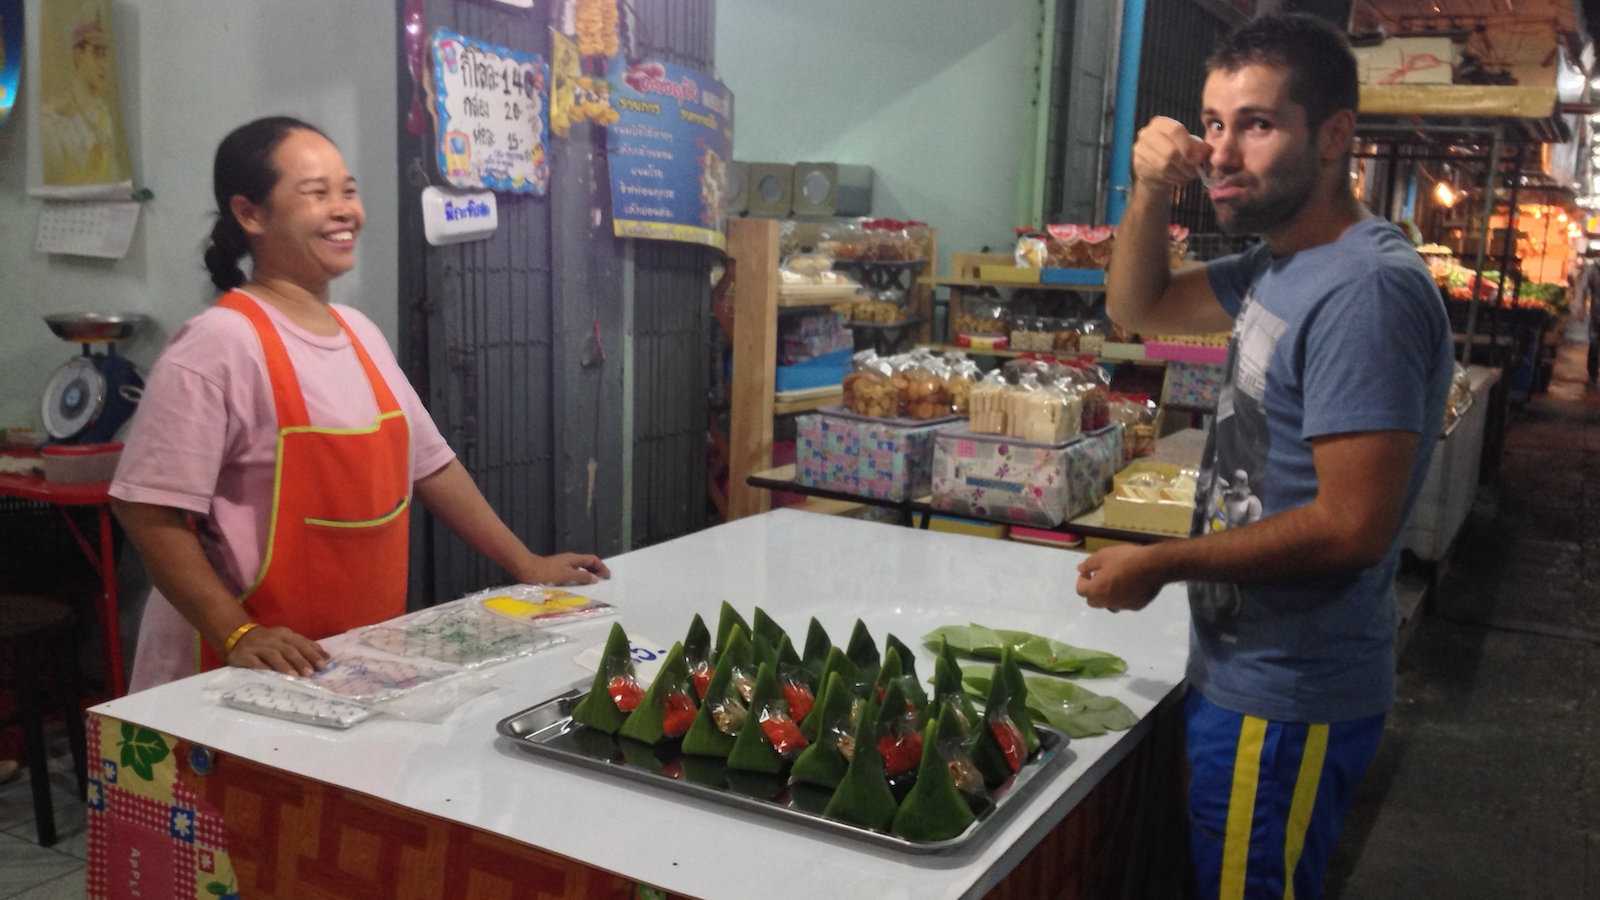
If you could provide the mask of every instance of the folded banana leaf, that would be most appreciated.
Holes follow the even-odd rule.
[[[809,669],[814,677],[819,677],[832,647],[831,639],[819,621],[814,616],[810,621],[803,651],[801,655],[803,667]],[[824,682],[818,681],[819,692]]]
[[[742,629],[748,641],[752,635],[751,627],[738,612],[725,600],[721,605],[715,643],[713,653],[713,658],[719,658],[727,644],[732,628],[736,625]]]
[[[989,628],[973,623],[965,626],[942,626],[923,636],[924,643],[931,648],[937,648],[942,638],[957,653],[964,656],[998,660],[1005,648],[1011,648],[1020,664],[1046,673],[1079,677],[1105,677],[1126,672],[1126,662],[1119,657],[1102,651],[1077,647],[1049,638],[1021,631]]]
[[[776,775],[782,771],[784,761],[767,737],[758,719],[760,711],[776,700],[782,700],[777,680],[775,663],[761,662],[749,708],[749,717],[737,737],[728,757],[729,770],[762,773]]]
[[[614,677],[631,679],[629,640],[620,623],[613,623],[600,657],[600,662],[588,693],[572,711],[572,720],[607,734],[615,734],[627,719],[631,711],[619,710],[609,691],[610,680]]]
[[[674,643],[651,685],[645,692],[642,700],[622,724],[618,732],[620,736],[648,745],[653,745],[668,737],[681,737],[684,733],[682,724],[677,725],[678,731],[669,735],[664,732],[669,712],[682,717],[679,722],[688,721],[690,714],[696,712],[688,686],[688,671],[682,643]],[[676,699],[684,705],[669,710],[669,695],[677,692],[688,694],[687,699],[681,696]]]
[[[816,705],[812,714],[807,716],[801,723],[802,734],[812,743],[818,741],[818,731],[822,718],[816,715],[816,710],[824,707],[829,701],[827,694],[832,674],[838,674],[841,678],[843,692],[847,695],[846,704],[855,698],[853,687],[858,677],[858,671],[839,647],[833,646],[828,653],[818,683],[822,686],[816,698]]]
[[[721,653],[707,692],[694,721],[682,742],[682,749],[685,754],[723,758],[733,749],[737,732],[731,736],[717,727],[712,707],[723,698],[736,691],[731,683],[734,669],[738,667],[748,668],[751,664],[751,646],[742,626],[734,625],[730,633],[725,650]],[[738,703],[743,705],[743,698],[738,698]]]
[[[817,705],[805,722],[814,726],[809,736],[810,744],[795,761],[791,774],[794,781],[832,789],[837,787],[844,776],[849,764],[839,748],[838,737],[832,733],[835,727],[853,737],[849,724],[849,715],[856,698],[845,679],[838,671],[831,671]]]
[[[1071,682],[1038,676],[1027,676],[1027,705],[1033,719],[1075,738],[1090,737],[1131,728],[1137,721],[1137,717],[1121,700],[1097,694]],[[992,668],[966,665],[961,671],[966,692],[973,697],[986,697],[991,687]]]
[[[893,634],[889,634],[886,639],[886,650],[894,650],[899,654],[903,676],[908,677],[909,681],[903,686],[908,699],[920,709],[927,706],[927,696],[918,679],[915,664],[915,658],[911,649]]]
[[[778,647],[786,633],[762,608],[756,606],[751,622],[751,635],[765,638],[774,647]]]
[[[711,643],[710,634],[702,617],[697,612],[693,618],[683,643],[684,654],[687,660],[696,661],[703,660],[715,663],[711,656]]]
[[[1028,688],[1011,648],[1007,648],[1003,653],[998,672],[1008,682],[1008,711],[1024,737],[1027,756],[1031,758],[1040,748],[1041,742],[1031,720],[1030,711],[1027,702]]]
[[[940,744],[947,740],[960,740],[965,736],[953,707],[946,707],[944,714],[926,725],[923,734],[923,751],[916,781],[893,820],[890,832],[906,839],[920,841],[941,841],[956,837],[965,831],[975,818],[966,800],[957,788],[949,765],[942,754]]]
[[[969,730],[977,726],[979,716],[963,685],[963,671],[954,653],[947,643],[941,639],[932,682],[934,689],[927,714],[928,719],[936,719],[940,713],[939,706],[952,703],[964,721],[964,726]]]
[[[843,778],[824,811],[825,817],[876,830],[886,830],[892,823],[898,808],[893,792],[888,783],[884,761],[876,743],[887,721],[904,710],[905,699],[899,684],[891,682],[881,707],[870,698],[855,734],[854,754]]]
[[[872,682],[876,680],[880,664],[880,655],[875,642],[862,620],[858,619],[853,628],[846,650],[846,655],[855,665],[861,680]]]

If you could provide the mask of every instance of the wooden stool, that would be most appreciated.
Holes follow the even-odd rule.
[[[44,719],[46,706],[57,703],[65,719],[80,797],[84,796],[86,788],[85,720],[80,705],[81,687],[74,627],[76,618],[70,606],[50,598],[27,595],[0,595],[0,677],[14,690],[16,713],[8,721],[0,721],[0,728],[20,723],[24,728],[26,763],[29,769],[34,802],[36,831],[41,846],[51,846],[57,841],[48,774],[48,759],[44,737]]]

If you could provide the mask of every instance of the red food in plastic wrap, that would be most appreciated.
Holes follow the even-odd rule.
[[[782,688],[784,697],[787,703],[791,715],[796,722],[803,722],[815,704],[815,699],[809,687],[802,682],[796,681],[784,681]]]
[[[884,760],[886,775],[893,777],[914,770],[919,764],[921,759],[923,744],[920,732],[912,731],[902,736],[888,735],[881,736],[878,741],[878,749]]]
[[[713,672],[710,666],[701,661],[690,673],[691,682],[696,696],[699,700],[704,701]]]
[[[672,738],[679,737],[686,733],[695,720],[697,709],[693,701],[685,691],[673,691],[667,695],[664,702],[663,719],[663,735]]]
[[[1017,726],[1008,719],[991,719],[989,725],[991,733],[997,742],[1005,757],[1008,766],[1013,773],[1019,772],[1022,766],[1025,754],[1023,737]]]
[[[607,690],[609,696],[620,712],[630,712],[637,708],[642,699],[644,692],[632,676],[624,675],[612,676],[608,683]]]
[[[808,742],[793,719],[787,716],[765,716],[760,723],[764,735],[773,748],[780,756],[787,758],[806,747]]]

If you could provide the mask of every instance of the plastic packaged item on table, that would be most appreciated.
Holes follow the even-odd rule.
[[[976,433],[969,428],[944,431],[935,437],[932,486],[932,507],[946,513],[1050,528],[1101,505],[1122,459],[1122,428],[1114,426],[1088,433],[1057,446],[1028,443],[1010,437]]]
[[[1037,269],[1044,268],[1048,263],[1048,246],[1045,237],[1037,233],[1024,229],[1017,229],[1018,236],[1014,253],[1016,267]]]
[[[323,668],[310,677],[282,676],[289,682],[306,686],[364,705],[380,704],[397,699],[416,689],[460,673],[461,669],[454,666],[443,666],[416,659],[396,659],[356,652],[335,652]]]
[[[293,689],[283,684],[274,684],[263,680],[245,684],[221,694],[220,700],[226,706],[283,720],[337,729],[348,729],[375,715],[370,708],[356,703],[320,694]]]
[[[975,338],[1003,338],[1008,336],[1008,327],[1005,307],[997,301],[971,296],[962,296],[950,321],[950,332],[958,337]]]
[[[1115,227],[1108,225],[1085,228],[1080,234],[1089,267],[1104,269],[1108,268],[1115,246]]]
[[[1111,424],[1109,378],[1103,367],[1090,363],[1064,366],[1059,375],[1059,380],[1081,399],[1082,431],[1087,432],[1099,430]]]
[[[1114,477],[1114,489],[1104,502],[1104,517],[1106,526],[1160,534],[1187,536],[1192,528],[1198,472],[1153,460],[1140,460],[1125,468]]]
[[[490,612],[520,622],[549,626],[615,615],[618,610],[610,604],[556,587],[522,584],[513,584],[490,588],[467,595],[461,599],[466,605],[475,602]]]
[[[945,381],[951,400],[952,408],[957,415],[966,416],[970,414],[971,398],[972,391],[983,375],[976,363],[964,357],[952,357]]]
[[[363,628],[358,631],[360,642],[368,646],[406,659],[425,659],[466,668],[474,668],[530,654],[566,642],[568,636],[539,628],[491,611],[475,596],[467,598]]]
[[[1077,435],[1081,429],[1081,397],[1058,383],[1040,386],[1036,389],[1016,391],[1019,399],[1014,408],[1015,412],[1008,417],[1008,433],[1027,442],[1053,445],[1062,443]]]
[[[1009,388],[1000,370],[995,370],[984,376],[972,389],[970,397],[970,427],[975,433],[1001,435],[1007,432],[1007,416],[1006,397]]]
[[[1111,394],[1109,405],[1111,420],[1123,426],[1125,435],[1124,449],[1127,462],[1135,458],[1153,454],[1155,447],[1155,404],[1145,394]]]
[[[893,381],[894,372],[891,364],[869,349],[856,354],[852,362],[852,370],[842,381],[844,407],[859,415],[883,418],[892,417],[898,414],[899,397]]]
[[[937,361],[918,361],[895,374],[892,379],[897,393],[899,414],[912,419],[923,420],[946,418],[953,413],[954,407],[946,382],[948,367]]]

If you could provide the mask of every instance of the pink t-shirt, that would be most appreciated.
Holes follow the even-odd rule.
[[[240,594],[258,575],[270,525],[278,423],[264,356],[256,333],[243,315],[214,307],[188,321],[173,338],[151,370],[137,414],[133,418],[110,493],[121,500],[179,508],[201,516],[201,543],[228,589]],[[270,304],[260,303],[281,336],[296,372],[312,426],[358,427],[370,424],[378,414],[377,403],[347,334],[326,337],[307,332]],[[410,432],[412,482],[438,471],[455,457],[404,375],[379,329],[359,311],[339,304],[335,307],[358,337],[405,413]],[[194,673],[196,633],[158,591],[152,591],[144,613],[130,686],[135,691]]]

